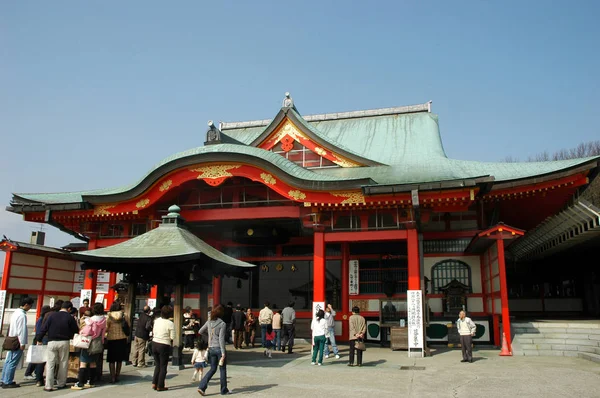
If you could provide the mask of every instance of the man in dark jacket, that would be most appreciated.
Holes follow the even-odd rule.
[[[131,361],[134,367],[146,367],[145,360],[145,353],[146,345],[149,339],[153,324],[153,321],[149,314],[150,310],[150,306],[144,306],[143,311],[140,313],[135,332],[135,336]]]
[[[233,330],[234,334],[234,345],[235,349],[241,349],[244,338],[244,334],[246,317],[245,313],[243,312],[240,304],[237,304],[236,308],[232,315],[232,322],[231,326]]]
[[[228,302],[226,307],[224,309],[224,314],[222,319],[226,324],[226,343],[231,343],[232,320],[233,308],[232,309],[233,304],[232,302]]]
[[[37,331],[36,340],[40,345],[43,339],[47,334],[48,342],[46,372],[46,381],[44,391],[51,391],[66,387],[70,341],[75,334],[79,332],[79,328],[75,320],[68,312],[74,307],[70,301],[65,301],[61,306],[61,310],[48,316],[47,320],[43,321],[41,330]],[[58,368],[57,377],[57,388],[53,384],[53,377],[56,367]]]

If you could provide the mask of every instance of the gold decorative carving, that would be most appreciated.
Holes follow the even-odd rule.
[[[308,139],[291,121],[287,120],[286,121],[277,133],[274,138],[274,142],[278,142],[282,140],[287,134],[296,141],[300,142],[300,139]]]
[[[200,173],[196,179],[216,179],[225,177],[229,177],[234,176],[228,170],[236,169],[241,167],[241,165],[213,165],[211,166],[205,166],[197,168],[191,169],[189,171]]]
[[[344,197],[347,198],[340,203],[344,204],[364,204],[365,200],[363,194],[359,191],[357,192],[346,192],[332,193],[333,196],[340,197]]]
[[[168,180],[164,182],[163,183],[159,188],[160,192],[163,192],[169,189],[172,184],[172,180]]]
[[[302,200],[306,198],[306,194],[302,192],[299,190],[290,190],[287,195],[296,200]]]
[[[139,208],[143,208],[147,206],[150,202],[151,201],[147,198],[145,198],[136,203],[136,207]]]
[[[360,167],[360,164],[355,163],[347,160],[340,157],[335,154],[332,154],[332,155],[334,159],[332,160],[333,162],[341,167],[347,168],[354,167]]]
[[[315,153],[316,153],[321,156],[325,156],[326,154],[326,150],[323,150],[325,149],[319,147],[315,147]]]
[[[261,173],[260,176],[263,181],[267,184],[272,185],[276,184],[277,181],[276,180],[271,174],[265,173]]]
[[[100,216],[109,215],[112,213],[111,212],[107,210],[116,207],[113,205],[105,205],[103,206],[99,206],[94,208],[94,212],[93,215],[96,216]]]

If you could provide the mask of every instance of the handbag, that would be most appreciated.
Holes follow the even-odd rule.
[[[129,325],[124,316],[122,317],[121,324],[123,333],[128,337],[130,336],[131,330]]]
[[[73,337],[73,343],[72,345],[77,348],[86,349],[90,348],[89,347],[91,342],[91,338],[89,336],[85,336],[80,334],[75,334]]]
[[[96,338],[92,339],[89,345],[88,352],[91,355],[93,355],[101,353],[104,349],[104,345],[103,345],[101,336]]]
[[[10,351],[15,351],[19,349],[20,349],[20,342],[17,336],[13,336],[11,337],[6,337],[3,343],[2,348],[3,350]],[[8,335],[10,331],[10,327],[7,333],[7,335]]]
[[[28,349],[26,356],[26,362],[36,364],[43,363],[47,362],[47,351],[48,345],[31,345]]]
[[[362,351],[366,351],[366,346],[363,340],[361,339],[357,339],[355,342],[355,346],[354,344],[355,349]]]

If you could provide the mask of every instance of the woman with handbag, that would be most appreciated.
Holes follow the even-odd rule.
[[[350,346],[348,366],[354,366],[354,356],[355,350],[357,355],[357,365],[362,367],[362,356],[364,348],[364,339],[366,331],[366,322],[363,316],[359,315],[360,310],[356,305],[352,309],[352,314],[349,319],[349,342]]]
[[[103,351],[104,335],[106,330],[107,324],[104,314],[104,306],[100,303],[95,303],[92,310],[93,316],[84,318],[81,325],[80,334],[89,337],[91,341],[89,347],[81,350],[80,357],[80,366],[78,374],[78,382],[70,388],[74,390],[81,390],[85,388],[93,387],[95,382],[97,373],[96,366],[98,357]]]
[[[172,310],[170,306],[163,306],[160,311],[161,317],[155,320],[153,326],[153,334],[152,347],[155,367],[152,384],[152,388],[157,391],[165,391],[169,389],[165,385],[165,381],[169,357],[172,347],[173,341],[175,337],[175,329],[173,321],[169,319],[172,315]]]
[[[115,383],[119,381],[120,371],[121,373],[122,362],[128,359],[127,341],[128,337],[127,329],[129,328],[123,312],[121,310],[120,302],[116,301],[111,305],[108,315],[106,331],[107,349],[107,361],[109,365],[110,374],[111,378],[110,383]]]

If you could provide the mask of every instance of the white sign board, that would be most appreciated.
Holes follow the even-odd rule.
[[[325,303],[323,302],[313,302],[312,309],[312,317],[313,319],[317,317],[316,316],[317,311],[326,309],[325,308]]]
[[[0,328],[2,325],[6,301],[6,290],[0,290]]]
[[[80,301],[80,305],[78,306],[83,306],[83,302],[85,299],[89,300],[90,304],[92,301],[92,290],[90,289],[83,289],[81,290]]]
[[[104,304],[104,294],[102,293],[98,293],[96,296],[95,303],[100,303]]]
[[[105,294],[109,292],[109,284],[107,283],[98,283],[96,286],[96,291],[99,293],[105,293]]]
[[[349,260],[349,295],[359,295],[359,260]]]
[[[97,282],[100,283],[109,283],[110,273],[111,272],[104,272],[100,271],[97,275]]]
[[[147,298],[147,302],[148,308],[149,306],[151,310],[155,308],[157,303],[157,300],[153,298],[149,298],[148,300]]]
[[[409,356],[411,356],[411,349],[420,349],[423,353],[423,315],[422,294],[421,290],[408,290],[407,293],[408,321],[408,338]]]

